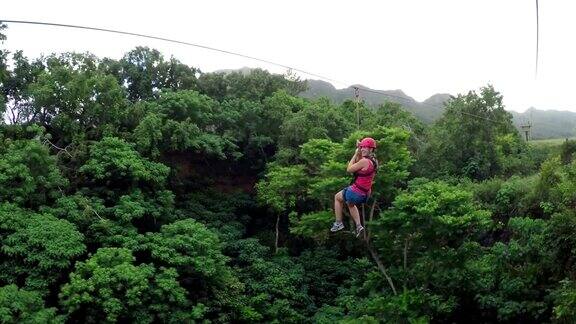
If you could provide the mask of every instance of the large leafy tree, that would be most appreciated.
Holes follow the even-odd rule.
[[[133,50],[125,54],[119,62],[109,59],[99,68],[115,76],[121,84],[126,85],[128,93],[128,98],[132,101],[144,100],[156,98],[163,89],[178,90],[188,90],[197,88],[197,77],[199,71],[182,63],[173,57],[167,62],[161,53],[157,50],[146,47],[138,47]]]
[[[29,207],[37,207],[43,204],[48,204],[61,195],[68,182],[61,174],[57,166],[55,157],[50,155],[47,147],[43,145],[37,140],[14,140],[0,138],[0,201],[5,201],[12,202]]]
[[[87,176],[90,182],[96,184],[109,184],[114,182],[116,188],[128,188],[130,189],[139,184],[146,184],[153,187],[160,188],[164,185],[169,171],[169,168],[164,165],[150,161],[140,156],[133,146],[121,139],[114,137],[107,137],[93,145],[90,149],[89,158],[79,171]]]
[[[433,128],[429,147],[424,157],[427,164],[426,168],[428,175],[445,175],[465,176],[475,179],[485,179],[500,173],[503,167],[498,157],[497,140],[503,136],[513,136],[508,138],[515,142],[519,142],[520,138],[517,131],[512,123],[512,115],[505,110],[502,101],[503,97],[491,86],[480,88],[480,93],[471,91],[465,95],[459,95],[446,103],[444,115],[436,123]],[[513,156],[519,152],[511,151],[509,155]]]
[[[66,271],[71,265],[72,261],[84,253],[86,248],[83,242],[84,236],[76,230],[74,225],[65,220],[60,220],[49,214],[35,214],[10,204],[1,204],[0,209],[0,239],[2,246],[0,252],[2,256],[0,280],[5,283],[23,284],[30,289],[38,290],[45,294],[49,292],[52,284],[61,279],[62,271]]]
[[[195,303],[200,303],[208,307],[210,316],[222,320],[231,320],[236,317],[242,306],[239,302],[241,292],[243,287],[227,264],[228,258],[222,254],[222,247],[217,235],[209,230],[202,224],[191,219],[186,219],[162,226],[160,232],[148,234],[146,247],[155,263],[161,266],[176,268],[180,274],[179,281],[188,293],[188,299]]]
[[[543,321],[549,308],[544,292],[542,287],[550,287],[548,282],[552,275],[553,255],[547,240],[547,221],[536,219],[518,217],[509,219],[508,226],[511,236],[509,242],[496,242],[484,256],[470,263],[471,267],[476,273],[470,283],[475,292],[479,308],[496,311],[498,319],[502,321],[519,320],[528,320]]]
[[[115,78],[97,71],[97,59],[90,55],[83,55],[70,53],[59,56],[51,56],[46,61],[46,69],[30,87],[30,93],[34,103],[34,107],[28,119],[39,123],[44,126],[63,144],[68,144],[79,138],[98,139],[105,135],[114,135],[117,129],[126,105],[124,91]]]
[[[202,74],[198,80],[200,91],[216,99],[221,101],[227,98],[241,98],[256,101],[261,101],[270,96],[275,92],[282,89],[292,95],[296,95],[303,91],[307,88],[306,82],[301,81],[299,78],[287,77],[280,75],[272,74],[267,71],[260,69],[252,69],[247,71],[235,71],[228,73],[219,72]]]
[[[60,304],[71,319],[88,323],[128,321],[147,323],[159,321],[171,323],[179,323],[201,318],[204,309],[202,305],[191,306],[186,298],[186,292],[179,284],[177,280],[178,274],[174,269],[166,268],[157,269],[151,265],[144,264],[138,265],[134,264],[134,258],[129,250],[116,248],[101,248],[87,261],[77,263],[74,271],[70,275],[70,282],[63,286],[60,293]]]
[[[163,164],[151,161],[143,157],[134,149],[132,145],[118,138],[112,137],[107,137],[90,147],[88,161],[78,169],[84,180],[79,186],[81,193],[73,198],[59,200],[56,208],[60,214],[67,218],[72,217],[81,224],[91,227],[89,231],[93,239],[112,246],[133,246],[137,244],[137,228],[143,231],[150,230],[157,230],[161,224],[173,220],[175,216],[174,209],[174,196],[172,192],[166,189],[166,181],[170,169]],[[82,215],[79,219],[78,212]]]
[[[45,69],[45,65],[42,59],[36,59],[32,61],[25,57],[22,51],[16,51],[12,56],[12,64],[13,68],[4,72],[0,82],[0,88],[7,102],[5,119],[11,124],[24,124],[31,121],[34,114],[34,110],[33,99],[30,86],[36,82]]]
[[[206,96],[194,91],[182,91],[178,92],[167,92],[162,94],[156,103],[150,106],[150,112],[142,120],[134,131],[135,141],[140,152],[156,158],[162,153],[191,151],[195,153],[206,154],[222,158],[229,156],[236,156],[236,146],[228,135],[216,132],[220,123],[226,123],[228,118],[220,109],[217,102]]]
[[[0,288],[0,321],[3,323],[31,323],[63,323],[64,319],[62,315],[57,315],[55,307],[46,308],[40,294],[36,292],[18,288],[17,286],[12,284]]]
[[[302,109],[285,119],[284,123],[280,126],[280,135],[279,144],[284,147],[292,148],[296,148],[311,139],[329,139],[335,141],[340,141],[351,131],[350,124],[334,109],[328,109],[318,104],[310,103],[305,105]]]

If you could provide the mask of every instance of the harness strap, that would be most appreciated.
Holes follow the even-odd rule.
[[[351,183],[352,186],[352,184],[354,185],[359,189],[366,194],[368,194],[371,190],[367,189],[356,183],[356,180],[361,177],[369,177],[376,173],[377,164],[376,161],[375,162],[373,158],[368,158],[371,162],[373,165],[373,169],[368,173],[364,174],[360,174],[357,172],[354,173],[354,177]]]

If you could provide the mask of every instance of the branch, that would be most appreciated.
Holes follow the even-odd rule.
[[[367,248],[381,273],[385,276],[394,294],[394,295],[398,295],[392,279],[388,274],[377,252],[373,247],[370,240],[370,234],[366,226],[365,235],[365,240]],[[373,220],[374,212],[377,206],[376,204],[377,202],[375,199],[371,207],[369,217],[370,222]]]
[[[94,209],[90,207],[90,209],[100,220],[104,221],[106,220],[102,218]]]
[[[71,159],[72,157],[72,156],[67,150],[67,149],[69,146],[69,145],[65,148],[61,148],[52,143],[50,140],[46,139],[45,138],[43,144],[49,143],[52,147],[56,148],[60,152],[64,151]]]
[[[369,218],[369,222],[372,222],[375,210],[375,208],[378,206],[376,205],[377,201],[375,200],[374,200],[370,209]],[[367,226],[366,227],[365,239],[368,240],[370,239],[370,233]]]
[[[276,255],[278,251],[279,233],[279,226],[280,214],[277,215],[276,225],[275,230],[276,228],[275,246],[275,253]]]
[[[407,268],[407,255],[409,244],[409,238],[408,236],[405,240],[405,244],[403,254],[404,259],[403,261],[403,265],[405,271]]]
[[[397,296],[397,292],[391,277],[388,274],[377,253],[374,249],[369,241],[367,241],[366,244],[369,251],[373,259],[376,263],[378,268],[383,275],[384,275],[388,282],[395,296],[396,294]]]

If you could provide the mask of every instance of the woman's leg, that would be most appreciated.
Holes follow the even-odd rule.
[[[354,221],[357,227],[361,225],[361,223],[358,209],[354,203],[347,203],[350,213],[350,214]]]
[[[343,206],[344,204],[343,191],[339,191],[334,197],[334,206],[336,222],[342,223],[343,213]]]

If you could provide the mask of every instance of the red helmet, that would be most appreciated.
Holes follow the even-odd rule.
[[[369,148],[376,149],[376,142],[373,138],[367,137],[363,139],[362,139],[359,145],[361,147],[367,147]]]

